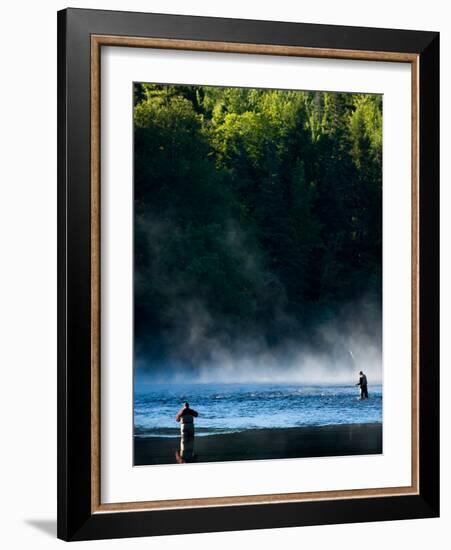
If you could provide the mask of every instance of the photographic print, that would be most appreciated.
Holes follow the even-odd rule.
[[[382,452],[382,96],[368,94],[134,83],[134,465],[374,454]]]
[[[58,535],[62,540],[86,540],[437,517],[439,513],[439,34],[435,32],[95,10],[68,9],[58,12]]]

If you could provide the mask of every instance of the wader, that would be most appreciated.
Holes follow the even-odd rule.
[[[194,420],[193,416],[189,415],[183,415],[180,419],[181,436],[184,438],[188,439],[190,438],[194,438]]]

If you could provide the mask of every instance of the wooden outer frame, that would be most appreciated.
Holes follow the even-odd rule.
[[[438,514],[438,161],[438,33],[233,20],[69,9],[59,13],[59,403],[58,536],[66,540],[283,526],[415,517],[431,517]],[[100,50],[101,46],[140,47],[404,62],[412,65],[412,376],[412,482],[411,487],[194,499],[106,504],[100,502],[100,197]],[[427,429],[420,413],[433,418]],[[426,240],[429,263],[423,261]],[[427,133],[429,142],[421,140]]]
[[[412,64],[412,127],[416,126],[418,115],[418,78],[418,55],[389,52],[350,51],[286,46],[271,46],[267,45],[163,39],[96,35],[91,35],[91,42],[91,247],[91,307],[92,341],[91,363],[92,375],[92,421],[91,434],[92,456],[91,513],[111,511],[179,508],[239,504],[291,502],[371,496],[375,497],[405,494],[418,494],[418,396],[416,390],[417,384],[412,383],[412,477],[410,486],[368,489],[256,495],[173,500],[110,503],[102,505],[100,497],[100,284],[100,160],[100,51],[102,46],[130,47],[219,52],[308,57],[332,58],[402,62]],[[412,309],[417,305],[418,256],[418,173],[416,132],[412,132]],[[418,357],[417,316],[412,316],[412,380],[418,380]]]

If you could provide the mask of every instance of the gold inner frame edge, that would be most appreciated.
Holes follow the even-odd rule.
[[[102,35],[91,35],[91,160],[90,165],[91,187],[91,488],[91,514],[126,511],[176,509],[296,502],[410,495],[419,495],[419,289],[419,55],[409,53],[335,49],[256,44]],[[101,274],[100,257],[100,211],[101,189],[100,158],[101,147],[100,138],[100,82],[101,78],[100,51],[102,46],[131,47],[271,55],[411,63],[411,152],[411,211],[412,215],[411,228],[412,241],[411,250],[411,266],[412,286],[411,295],[412,317],[412,385],[411,389],[412,413],[411,431],[412,435],[412,477],[410,486],[310,492],[301,492],[255,495],[196,498],[131,502],[101,503],[100,444],[100,281]]]

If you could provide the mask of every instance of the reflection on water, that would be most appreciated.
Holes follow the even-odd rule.
[[[194,430],[186,430],[181,432],[180,443],[180,449],[175,452],[176,462],[181,464],[186,463],[194,462],[197,458],[194,452],[194,440],[195,442]]]

